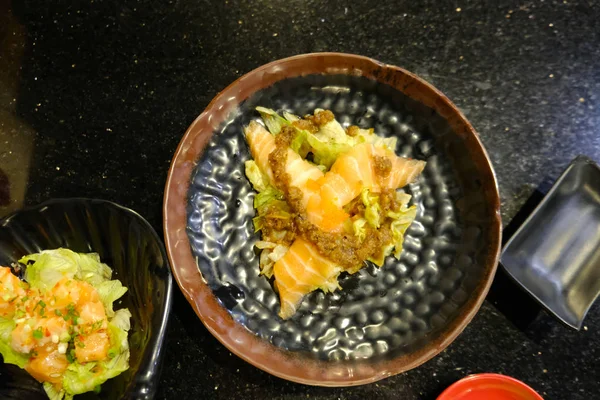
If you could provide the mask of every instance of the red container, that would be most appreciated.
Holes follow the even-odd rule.
[[[543,398],[531,388],[524,383],[516,379],[504,375],[489,373],[468,376],[458,381],[449,387],[439,396],[437,400],[543,400]]]

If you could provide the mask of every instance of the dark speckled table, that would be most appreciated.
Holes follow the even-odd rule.
[[[0,214],[54,197],[84,196],[106,198],[137,210],[160,231],[163,187],[171,157],[184,131],[217,92],[245,72],[275,59],[309,51],[341,51],[365,55],[412,70],[441,89],[461,108],[479,132],[496,168],[502,199],[502,214],[508,234],[520,222],[522,206],[531,206],[574,156],[582,153],[600,162],[600,8],[584,1],[392,1],[204,1],[200,0],[89,2],[23,0],[11,2],[0,0],[0,168],[10,183],[10,202],[6,205],[6,191],[0,192]],[[468,374],[478,372],[501,372],[525,381],[548,399],[592,399],[600,397],[600,303],[591,309],[580,333],[566,328],[537,307],[500,270],[488,299],[472,323],[446,351],[416,370],[363,387],[330,389],[302,386],[277,379],[249,365],[229,353],[206,330],[177,290],[166,347],[167,351],[158,399],[307,399],[434,399],[446,386]]]

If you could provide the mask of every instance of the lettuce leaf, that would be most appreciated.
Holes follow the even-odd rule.
[[[282,117],[275,111],[271,109],[263,107],[256,107],[256,109],[260,114],[267,128],[271,134],[276,135],[280,133],[281,129],[284,125],[289,125],[290,123],[289,121]]]
[[[283,193],[274,187],[269,185],[262,191],[257,194],[254,199],[254,206],[259,212],[263,207],[275,201],[285,201],[285,197],[284,197]]]
[[[269,178],[261,171],[259,167],[254,160],[247,160],[245,163],[245,173],[247,177],[250,181],[255,190],[259,192],[266,190],[269,185]]]
[[[130,323],[131,313],[126,309],[121,309],[116,312],[114,318],[108,323],[108,330],[110,338],[111,346],[108,353],[110,358],[115,356],[128,350],[128,346],[127,333],[130,328]]]
[[[111,324],[120,329],[125,331],[129,331],[131,326],[130,320],[132,316],[128,309],[120,309],[115,312],[114,316],[111,320]]]
[[[260,270],[260,274],[270,278],[273,276],[273,267],[276,262],[288,252],[289,247],[285,246],[272,242],[257,242],[256,247],[262,250],[260,256],[259,262]]]
[[[254,226],[256,232],[260,231],[265,218],[266,211],[268,205],[268,218],[274,218],[287,219],[292,218],[291,211],[286,201],[278,199],[277,196],[273,198],[265,198],[261,200],[264,202],[261,202],[260,207],[256,207],[258,212],[257,216],[253,218],[253,222]]]
[[[74,395],[66,393],[64,389],[58,390],[54,387],[54,385],[48,382],[44,382],[43,387],[50,400],[72,400]]]
[[[283,116],[288,122],[292,123],[301,119],[299,116],[293,114],[286,111],[283,112]]]
[[[384,148],[389,150],[395,152],[397,145],[397,137],[383,137],[375,134],[373,129],[372,128],[368,129],[359,129],[357,135],[352,138],[353,146],[365,142],[373,144],[374,146]]]
[[[71,363],[65,372],[63,382],[63,386],[66,392],[72,395],[84,393],[90,391],[94,391],[101,384],[125,371],[129,368],[129,352],[123,352],[108,361],[96,362],[90,362],[83,364],[77,362]]]
[[[313,154],[313,159],[316,164],[323,165],[328,170],[336,160],[340,154],[347,152],[351,149],[351,145],[346,142],[325,141],[317,136],[306,131],[306,140],[310,147],[311,151]]]
[[[307,154],[311,151],[311,147],[307,140],[307,136],[312,134],[307,131],[299,128],[295,128],[296,134],[290,145],[291,148],[303,158],[306,158]]]
[[[120,298],[126,293],[128,289],[122,285],[119,280],[112,280],[103,282],[95,286],[99,296],[105,308],[107,316],[110,317],[114,316],[115,312],[113,310],[113,303]]]
[[[399,212],[393,213],[388,213],[388,217],[395,219],[391,222],[392,237],[394,248],[394,258],[399,259],[402,251],[404,239],[404,234],[416,217],[417,209],[416,204],[410,207],[401,209]]]
[[[367,220],[364,218],[360,218],[353,222],[352,227],[355,236],[359,238],[360,241],[363,241],[366,237],[366,229],[365,224],[366,226]]]
[[[25,256],[20,259],[18,263],[27,264],[33,260],[33,264],[28,265],[25,271],[25,279],[30,285],[30,287],[39,289],[45,291],[50,289],[60,280],[66,277],[70,279],[74,278],[78,271],[78,265],[75,253],[67,249],[60,248],[55,250],[46,250],[38,253]]]
[[[82,280],[87,282],[94,286],[111,279],[112,275],[112,269],[105,264],[101,263],[99,255],[96,253],[83,254],[85,253],[73,253],[78,265],[78,271],[75,276],[76,279]]]
[[[17,324],[11,319],[0,318],[0,353],[4,359],[4,363],[17,365],[18,367],[23,368],[28,361],[28,356],[24,354],[17,352],[13,350],[10,344],[11,340],[11,334]]]
[[[28,265],[25,271],[25,279],[31,287],[46,291],[50,289],[60,280],[66,277],[70,279],[74,278],[85,281],[95,286],[104,281],[111,279],[112,271],[106,264],[101,263],[98,253],[88,253],[90,254],[77,253],[67,249],[61,248],[53,250],[45,250],[39,253],[28,255],[18,261],[23,264],[27,264],[33,260],[33,264]]]
[[[374,228],[379,228],[381,224],[380,219],[380,213],[379,196],[373,194],[367,189],[363,189],[361,193],[361,199],[365,208],[364,216],[369,225]]]
[[[315,135],[319,140],[330,143],[355,145],[351,142],[351,137],[347,135],[344,129],[338,121],[334,119],[321,126],[319,130]],[[315,114],[321,110],[315,110]]]
[[[401,191],[396,192],[396,199],[400,204],[399,209],[382,214],[378,195],[370,192],[367,188],[360,193],[360,200],[365,207],[363,216],[356,219],[352,225],[352,229],[355,236],[362,240],[366,237],[367,231],[367,225],[377,229],[383,224],[389,224],[392,234],[391,241],[383,246],[378,253],[368,260],[379,266],[383,265],[385,258],[393,252],[396,258],[400,257],[402,250],[405,232],[414,220],[417,212],[417,206],[406,207],[410,200],[411,196]]]

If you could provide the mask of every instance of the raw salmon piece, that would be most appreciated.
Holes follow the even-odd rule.
[[[330,171],[339,175],[353,188],[359,187],[358,194],[363,187],[372,188],[375,184],[373,160],[372,156],[374,153],[374,146],[369,143],[362,143],[355,146],[349,151],[339,156],[333,165]]]
[[[6,267],[0,267],[0,317],[11,318],[15,311],[16,301],[22,298],[26,295],[26,289],[27,285],[22,282],[19,278],[12,274],[10,268]]]
[[[321,289],[326,292],[331,292],[339,288],[337,278],[342,269],[336,264],[322,256],[311,243],[301,238],[297,238],[284,256],[276,262],[274,266],[275,284],[278,290],[280,299],[280,309],[279,316],[283,319],[290,318],[296,311],[305,295],[317,289]]]
[[[390,173],[386,178],[379,177],[379,185],[381,190],[388,189],[397,189],[403,187],[408,184],[413,182],[422,172],[426,165],[425,161],[399,157],[391,151],[383,148],[374,147],[374,153],[375,155],[387,157],[392,162],[392,168]]]
[[[262,172],[268,176],[271,182],[273,181],[273,175],[269,163],[269,154],[276,148],[274,137],[261,125],[255,121],[251,121],[245,131],[246,139],[249,146],[252,157],[259,167]]]
[[[310,199],[307,204],[306,213],[307,217],[310,222],[326,232],[338,232],[342,231],[344,222],[349,218],[349,214],[344,211],[343,208],[339,207],[330,201],[326,201],[322,200],[321,195],[315,194]]]
[[[102,360],[106,358],[110,347],[110,340],[107,332],[103,331],[95,332],[80,338],[80,342],[76,342],[75,351],[75,355],[78,361],[82,363],[86,362]]]
[[[61,383],[63,375],[69,364],[65,355],[60,353],[57,349],[53,348],[48,350],[44,348],[39,350],[37,356],[33,357],[25,367],[25,370],[40,382]]]
[[[286,171],[291,177],[290,185],[296,187],[301,190],[304,196],[304,207],[306,205],[315,188],[314,182],[323,177],[323,172],[314,165],[303,159],[295,152],[291,148],[287,150]],[[269,155],[275,148],[275,138],[261,125],[253,120],[245,130],[247,142],[248,142],[252,156],[262,172],[266,174],[273,183],[273,175],[269,163]]]

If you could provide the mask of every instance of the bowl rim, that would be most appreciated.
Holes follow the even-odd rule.
[[[134,210],[111,201],[102,199],[81,197],[74,197],[72,198],[53,198],[38,204],[23,207],[0,218],[0,230],[8,222],[22,212],[35,211],[50,206],[58,204],[74,203],[89,204],[99,204],[109,206],[131,215],[139,219],[143,225],[147,228],[159,245],[162,259],[167,263],[167,286],[165,294],[165,300],[159,312],[161,322],[153,338],[150,342],[151,348],[151,352],[144,353],[140,366],[146,365],[143,371],[139,370],[133,375],[130,383],[126,388],[124,395],[125,397],[130,396],[136,392],[136,387],[140,387],[144,392],[144,399],[150,394],[153,399],[157,388],[157,381],[160,377],[162,366],[161,361],[165,353],[165,339],[171,310],[173,301],[173,279],[170,266],[165,247],[160,237],[156,231],[152,226],[144,217]]]
[[[498,263],[501,241],[500,201],[496,177],[488,155],[473,127],[453,103],[441,92],[426,81],[399,67],[382,63],[368,57],[342,53],[308,53],[277,60],[259,67],[240,77],[215,96],[206,108],[187,129],[174,154],[165,185],[163,209],[163,227],[167,251],[175,279],[183,294],[209,332],[233,353],[253,365],[275,376],[299,383],[321,386],[352,386],[370,383],[414,368],[429,360],[446,348],[464,329],[478,311],[490,288]],[[337,74],[341,73],[366,77],[392,86],[409,97],[433,109],[442,116],[465,142],[478,168],[487,179],[481,185],[488,204],[490,228],[487,233],[486,254],[482,279],[457,316],[435,340],[431,341],[415,352],[403,356],[366,365],[348,362],[334,364],[309,358],[277,347],[259,338],[234,321],[226,309],[219,303],[199,271],[187,235],[187,194],[193,168],[217,127],[238,104],[254,93],[282,79],[311,74]]]

